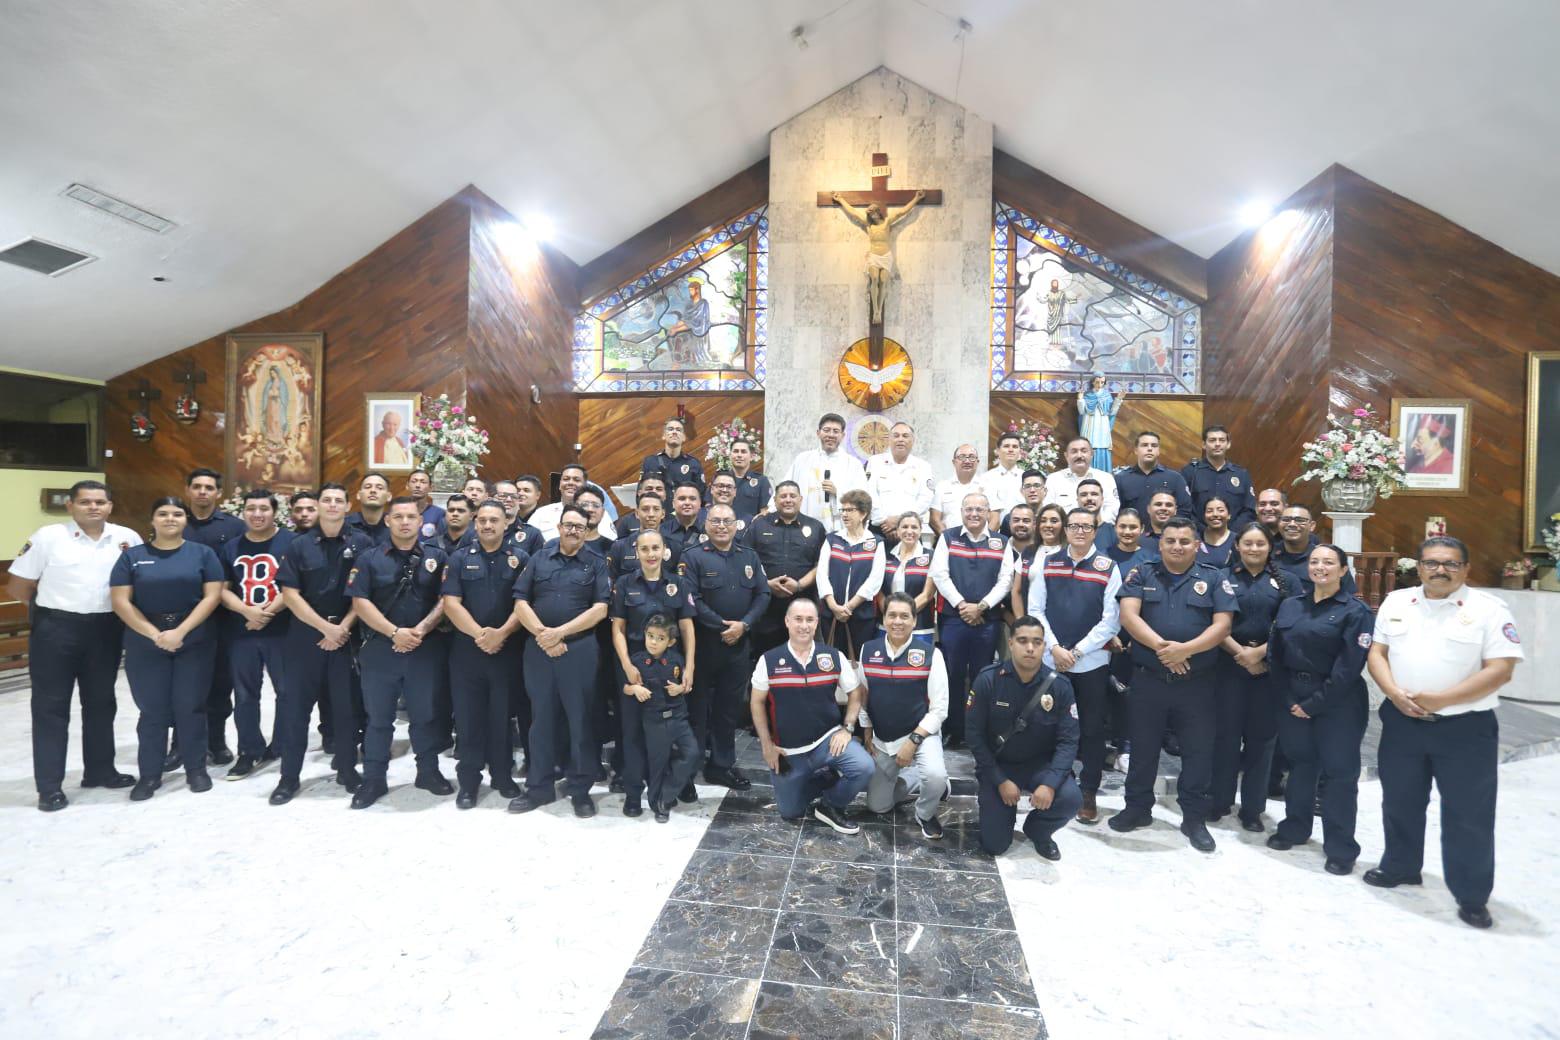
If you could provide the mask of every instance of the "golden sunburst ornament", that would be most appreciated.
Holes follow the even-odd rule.
[[[870,355],[870,339],[864,338],[852,344],[842,355],[838,368],[838,379],[843,394],[850,403],[870,412],[879,412],[898,405],[907,394],[913,380],[913,367],[907,352],[899,342],[885,338],[882,345],[882,362],[874,367]]]

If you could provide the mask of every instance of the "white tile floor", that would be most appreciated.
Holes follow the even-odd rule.
[[[492,793],[471,813],[412,788],[410,759],[392,762],[392,794],[371,811],[351,813],[318,754],[309,756],[301,795],[286,808],[267,805],[276,767],[246,779],[195,797],[175,778],[148,803],[130,804],[124,792],[80,791],[75,747],[66,786],[72,808],[51,816],[34,810],[26,692],[0,695],[0,1037],[301,1037],[448,1036],[479,1029],[532,1038],[589,1037],[699,839],[720,792],[710,787],[698,814],[677,814],[667,826],[618,816],[619,797],[602,798],[599,818],[576,822],[565,803],[526,817],[510,817]],[[1494,931],[1480,934],[1460,924],[1433,861],[1425,889],[1385,893],[1322,873],[1319,849],[1272,854],[1255,837],[1218,826],[1219,852],[1205,858],[1189,849],[1162,807],[1159,826],[1127,836],[1069,825],[1059,836],[1064,860],[1049,865],[1025,847],[1001,860],[1001,871],[1052,1037],[1395,1036],[1553,1037],[1560,1029],[1560,895],[1552,846],[1560,834],[1560,755],[1503,766]],[[1380,847],[1379,788],[1362,787],[1362,867],[1373,863]],[[119,765],[132,768],[134,708],[121,692]]]

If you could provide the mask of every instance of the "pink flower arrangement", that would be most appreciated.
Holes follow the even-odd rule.
[[[419,465],[429,469],[439,463],[456,463],[469,474],[474,474],[482,456],[490,452],[488,432],[479,427],[462,405],[451,402],[447,394],[441,394],[437,399],[425,402],[409,440]]]
[[[1303,444],[1302,463],[1307,467],[1295,482],[1314,480],[1325,482],[1339,480],[1362,481],[1373,484],[1381,498],[1388,498],[1405,483],[1405,458],[1402,446],[1385,432],[1371,407],[1354,408],[1347,422],[1337,417],[1328,417],[1329,429],[1316,439]]]

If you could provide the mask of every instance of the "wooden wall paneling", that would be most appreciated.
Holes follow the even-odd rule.
[[[1135,459],[1133,448],[1136,431],[1153,430],[1161,436],[1161,464],[1176,469],[1201,453],[1201,432],[1205,408],[1204,400],[1194,397],[1129,397],[1123,402],[1112,431],[1112,452],[1115,466],[1130,465]],[[1010,423],[1030,419],[1037,419],[1054,426],[1059,447],[1065,448],[1065,442],[1078,434],[1076,395],[1051,394],[992,393],[985,467],[992,465],[997,441]],[[952,460],[930,460],[939,471],[946,469],[951,473]]]
[[[1333,180],[1330,169],[1299,190],[1267,225],[1242,235],[1208,261],[1210,299],[1204,313],[1204,359],[1207,420],[1230,427],[1233,458],[1249,469],[1258,487],[1277,486],[1296,500],[1318,508],[1320,491],[1316,484],[1295,485],[1301,444],[1324,429],[1328,406],[1329,352],[1333,318],[1334,249]]]
[[[1032,215],[1093,245],[1114,259],[1197,300],[1206,301],[1210,295],[1206,260],[1149,230],[1051,176],[998,149],[993,156],[993,194],[997,200],[1019,206]]]
[[[665,419],[676,415],[678,404],[684,405],[691,430],[685,449],[703,462],[709,436],[717,425],[738,418],[761,431],[764,417],[764,394],[760,392],[664,394],[624,395],[582,395],[579,400],[579,442],[584,446],[580,458],[595,482],[608,486],[635,481],[643,458],[661,449],[660,431]],[[765,472],[765,459],[755,468]],[[706,476],[713,468],[705,462]]]
[[[1379,501],[1365,528],[1365,548],[1410,555],[1422,538],[1428,515],[1446,516],[1450,533],[1468,542],[1473,558],[1472,582],[1497,585],[1501,563],[1520,555],[1523,533],[1522,507],[1525,436],[1526,355],[1533,350],[1553,349],[1560,336],[1560,278],[1507,252],[1467,230],[1345,168],[1335,166],[1337,214],[1331,392],[1338,411],[1370,403],[1386,416],[1392,397],[1468,397],[1473,400],[1469,495],[1465,497],[1400,497]]]
[[[481,469],[490,478],[535,473],[543,478],[575,457],[573,449],[579,427],[578,400],[571,386],[571,342],[578,268],[566,257],[545,246],[517,256],[505,250],[500,228],[516,219],[481,192],[470,187],[460,196],[470,206],[471,220],[466,375],[467,405],[490,434],[490,451]],[[541,392],[541,404],[532,403],[529,389],[534,384]]]

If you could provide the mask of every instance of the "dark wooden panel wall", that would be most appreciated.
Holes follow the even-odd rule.
[[[474,387],[471,407],[499,442],[491,461],[506,468],[557,467],[574,430],[572,397],[567,393],[562,366],[567,365],[567,316],[572,309],[573,264],[554,256],[534,271],[513,270],[495,253],[488,224],[502,217],[491,202],[470,189],[443,203],[290,308],[234,328],[235,332],[324,332],[325,338],[322,468],[324,478],[353,486],[365,470],[363,392],[407,390],[458,397]],[[225,376],[224,336],[218,335],[120,375],[108,383],[107,446],[115,452],[104,468],[117,493],[119,518],[140,524],[147,505],[155,496],[182,489],[184,473],[196,465],[223,466],[223,434],[219,424]],[[209,376],[199,395],[204,412],[195,426],[180,427],[167,412],[179,389],[174,373],[191,357]],[[152,408],[160,430],[150,444],[135,443],[128,433],[129,390],[143,376],[164,392]],[[544,406],[539,416],[527,402],[531,382],[544,386]],[[474,206],[479,208],[474,245]]]
[[[1527,353],[1555,349],[1560,339],[1560,278],[1516,257],[1467,230],[1345,168],[1335,167],[1336,234],[1330,390],[1337,409],[1350,409],[1368,401],[1387,415],[1392,397],[1463,397],[1472,399],[1471,493],[1465,497],[1397,496],[1380,504],[1365,529],[1366,548],[1410,554],[1423,535],[1426,516],[1445,515],[1450,533],[1468,542],[1475,560],[1474,581],[1495,585],[1501,563],[1521,553]]]
[[[1200,454],[1204,407],[1203,399],[1191,397],[1129,397],[1124,401],[1112,431],[1112,452],[1115,465],[1124,466],[1134,462],[1133,446],[1137,430],[1152,430],[1161,436],[1161,464],[1177,469]],[[998,439],[1011,423],[1027,419],[1041,421],[1054,426],[1059,447],[1065,448],[1066,441],[1078,435],[1077,401],[1073,394],[992,394],[986,464],[990,467]],[[952,460],[930,460],[940,471],[946,468],[951,476]]]
[[[740,417],[751,427],[763,429],[764,395],[759,392],[731,393],[581,396],[579,403],[580,442],[584,447],[580,458],[595,482],[610,486],[636,480],[642,458],[661,449],[661,427],[667,417],[676,416],[678,404],[684,405],[691,430],[685,450],[703,461],[709,435],[718,424]],[[762,471],[766,465],[761,461],[756,468]],[[713,471],[706,463],[706,473]]]
[[[1281,487],[1296,500],[1317,507],[1320,493],[1315,484],[1294,485],[1301,443],[1324,428],[1328,405],[1328,378],[1334,268],[1333,177],[1329,170],[1297,192],[1265,227],[1243,234],[1208,262],[1211,299],[1205,311],[1205,381],[1208,420],[1229,426],[1233,442],[1232,457],[1248,467],[1259,485]]]

